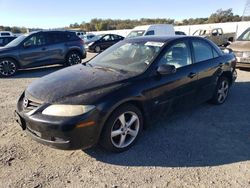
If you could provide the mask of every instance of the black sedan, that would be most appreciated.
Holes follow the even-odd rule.
[[[124,37],[118,35],[112,34],[107,34],[105,35],[98,35],[99,39],[90,43],[88,43],[87,42],[86,47],[89,52],[94,52],[99,53],[104,50],[108,48],[118,42],[124,39]]]
[[[217,104],[223,104],[227,98],[230,87],[236,78],[235,65],[235,56],[231,54],[225,54],[212,42],[203,38],[195,37],[144,37],[129,39],[120,42],[97,56],[88,63],[76,65],[56,72],[35,81],[27,88],[18,101],[16,113],[16,120],[30,136],[39,142],[61,149],[77,149],[90,147],[98,143],[108,150],[119,152],[126,150],[133,145],[139,136],[145,124],[157,114],[167,113],[179,108],[183,109],[188,106],[208,101]]]

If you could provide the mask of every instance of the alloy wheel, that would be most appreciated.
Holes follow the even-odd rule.
[[[73,53],[69,56],[68,61],[69,65],[73,65],[81,63],[81,59],[79,55],[77,53]]]
[[[111,132],[111,141],[113,145],[117,148],[124,148],[130,145],[136,138],[139,132],[140,126],[140,121],[138,115],[133,112],[129,111],[122,114],[116,119],[112,127]]]
[[[98,53],[101,51],[101,48],[98,46],[95,47],[95,52]]]
[[[220,85],[218,91],[218,101],[219,103],[223,103],[226,99],[228,94],[229,88],[229,84],[227,80],[223,80]]]
[[[4,76],[10,76],[15,74],[17,68],[15,63],[13,61],[7,60],[2,60],[0,63],[0,74]]]

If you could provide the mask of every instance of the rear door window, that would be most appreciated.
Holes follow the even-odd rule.
[[[48,35],[49,43],[52,44],[61,43],[65,41],[66,39],[66,35],[62,32],[48,32],[47,35]]]
[[[103,37],[102,40],[103,41],[110,41],[114,38],[112,36],[112,39],[110,35],[107,35]]]
[[[177,42],[170,46],[166,52],[161,59],[159,63],[162,64],[174,65],[177,68],[183,67],[188,65],[192,64],[190,49],[188,43],[189,42],[183,41],[179,41],[181,42]]]
[[[192,43],[194,52],[195,60],[196,63],[204,61],[211,59],[215,58],[214,57],[214,53],[216,52],[211,45],[204,41],[199,40],[196,40],[192,41]]]
[[[122,37],[117,35],[113,35],[114,40],[121,40],[122,38]]]

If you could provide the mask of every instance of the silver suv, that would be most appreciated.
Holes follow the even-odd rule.
[[[11,42],[4,47],[0,48],[0,76],[5,77],[12,76],[20,69],[30,68],[49,65],[53,64],[57,64],[72,65],[80,63],[82,59],[86,58],[86,53],[83,40],[76,36],[75,32],[67,31],[37,31],[31,33],[20,36],[16,39]]]

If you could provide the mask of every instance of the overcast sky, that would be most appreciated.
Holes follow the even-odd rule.
[[[0,25],[9,26],[23,26],[28,27],[51,28],[63,27],[76,22],[80,23],[83,21],[87,22],[94,18],[100,18],[104,19],[108,18],[117,19],[128,19],[151,18],[171,18],[177,20],[181,20],[187,18],[208,17],[217,10],[221,8],[224,9],[233,8],[233,12],[242,16],[246,0],[170,0],[104,0],[100,1],[78,0],[6,0],[0,0]]]

